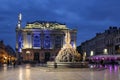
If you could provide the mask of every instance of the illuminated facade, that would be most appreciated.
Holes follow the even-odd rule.
[[[23,61],[30,61],[43,62],[50,61],[54,60],[59,51],[63,46],[65,42],[64,40],[65,34],[65,32],[69,30],[71,35],[71,43],[73,48],[76,48],[76,30],[72,30],[67,28],[65,24],[57,23],[59,22],[45,21],[37,21],[29,23],[26,24],[25,28],[22,28],[21,25],[21,15],[20,13],[19,18],[18,25],[16,29],[16,49],[21,56]]]
[[[12,62],[16,60],[16,55],[13,49],[11,49],[13,48],[8,45],[6,46],[3,41],[4,40],[0,40],[0,64],[3,63],[1,64],[7,63],[8,65],[12,63]]]
[[[81,44],[82,54],[85,53],[88,55],[86,56],[100,55],[104,54],[105,55],[107,54],[111,55],[120,54],[120,28],[116,27],[108,27],[110,28],[101,33],[97,33],[96,36],[91,39],[86,41]]]

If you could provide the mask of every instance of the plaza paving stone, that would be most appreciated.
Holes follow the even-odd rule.
[[[15,67],[2,67],[0,70],[0,80],[120,80],[120,74],[119,67],[115,68],[116,69],[110,68],[111,69],[97,68],[91,68],[93,69],[87,68],[73,68],[69,69],[71,68],[67,69],[56,69],[44,67],[37,66],[33,67],[31,67],[28,65],[21,65],[14,68]]]

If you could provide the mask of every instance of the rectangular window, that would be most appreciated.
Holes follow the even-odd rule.
[[[41,44],[39,43],[41,43],[40,38],[40,34],[34,34],[33,37],[33,47],[36,48],[40,48]]]
[[[55,48],[61,48],[61,41],[62,41],[60,36],[56,36],[55,39]]]

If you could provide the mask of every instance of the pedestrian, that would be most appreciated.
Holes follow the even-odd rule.
[[[103,68],[105,66],[104,61],[105,60],[101,60],[101,62],[100,62]]]
[[[54,68],[57,68],[57,64],[58,63],[54,62]]]

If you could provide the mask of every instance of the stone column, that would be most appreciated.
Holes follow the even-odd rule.
[[[45,48],[44,47],[44,34],[45,33],[41,32],[41,38],[40,36],[41,40],[41,49]]]
[[[33,36],[35,34],[31,33],[31,46],[33,49],[33,39],[34,41]]]
[[[55,34],[52,34],[52,49],[54,49],[55,45]]]

